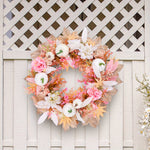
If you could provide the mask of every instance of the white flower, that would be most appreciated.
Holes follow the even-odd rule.
[[[66,57],[69,53],[69,47],[68,47],[64,44],[59,44],[56,48],[56,55],[60,57]]]
[[[144,125],[142,125],[141,128],[143,129],[147,126]]]
[[[69,103],[65,104],[63,108],[63,112],[66,117],[73,117],[76,113],[76,109],[74,108],[72,103]]]
[[[58,111],[62,112],[62,108],[58,105],[56,105],[61,103],[61,100],[58,92],[54,92],[56,93],[51,94],[53,93],[49,93],[48,96],[45,97],[45,100],[39,101],[36,105],[37,108],[46,109],[52,108],[56,108]]]
[[[81,40],[76,39],[74,40],[68,40],[68,46],[71,50],[72,51],[76,49],[80,50],[79,51],[78,55],[80,55],[82,59],[92,59],[93,57],[93,50],[94,52],[97,48],[97,46],[93,46],[88,44],[87,41],[87,35],[88,33],[86,28],[85,27],[82,33],[82,36]]]
[[[53,93],[49,93],[47,97],[45,97],[45,100],[39,101],[36,105],[37,108],[44,109],[54,108],[61,112],[62,112],[62,108],[58,105],[56,105],[61,103],[59,93],[57,92],[54,93],[52,94]],[[48,116],[49,115],[49,111],[47,111],[43,113],[40,117],[38,121],[38,124],[40,124],[44,122]],[[58,118],[54,111],[51,111],[51,119],[57,127],[58,124]]]
[[[86,106],[92,101],[92,97],[88,97],[87,99],[82,102],[80,99],[76,99],[73,101],[73,105],[72,103],[68,103],[64,105],[63,110],[64,115],[68,117],[74,117],[72,116],[76,115],[78,121],[82,121],[80,122],[84,123],[84,121],[81,116],[78,110],[81,108],[85,107]]]
[[[93,45],[88,45],[87,42],[85,45],[81,44],[81,49],[80,47],[78,55],[80,55],[82,59],[92,59],[93,57],[93,51],[97,50],[96,49],[96,47],[91,46]]]
[[[51,94],[53,93],[48,93],[48,95],[49,96],[45,97],[45,100],[49,102],[52,107],[56,104],[60,104],[61,103],[61,99],[58,92],[54,92],[56,93]]]
[[[78,109],[82,107],[82,101],[80,99],[76,99],[73,101],[73,105],[75,109]]]
[[[96,58],[98,59],[93,60],[92,65],[93,70],[96,76],[96,77],[100,78],[101,76],[100,72],[104,71],[105,67],[105,63],[102,59]]]
[[[146,113],[150,113],[150,108],[148,107],[149,108],[145,108],[145,111]]]
[[[35,76],[35,83],[40,86],[41,86],[45,85],[48,81],[48,77],[47,74],[43,73],[37,73]]]
[[[117,82],[115,81],[103,81],[103,88],[104,88],[108,89],[106,90],[109,91],[113,90],[113,86],[117,85]]]
[[[88,105],[92,100],[92,97],[88,97],[88,98],[83,101],[83,103],[80,99],[76,99],[73,101],[73,105],[75,109],[79,109],[84,107]]]
[[[54,54],[52,52],[48,52],[47,51],[46,56],[50,61],[54,60]]]
[[[68,40],[68,46],[71,50],[72,51],[76,49],[80,49],[81,48],[81,44],[80,40],[74,39],[76,40]]]

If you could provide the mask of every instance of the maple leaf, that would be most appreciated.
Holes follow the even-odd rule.
[[[95,118],[100,119],[100,117],[103,117],[103,113],[106,112],[105,109],[106,107],[105,106],[101,106],[99,103],[96,110],[95,109],[93,113],[94,117],[97,117]]]
[[[62,123],[62,125],[64,129],[64,130],[68,130],[70,127],[75,128],[76,128],[77,124],[76,117],[74,117],[70,118],[63,115],[63,116],[60,120],[59,125],[61,125]]]
[[[78,32],[72,32],[71,34],[69,30],[65,28],[63,31],[63,34],[64,38],[68,38],[66,39],[71,40],[79,38],[78,34],[76,33]]]
[[[34,93],[36,93],[36,89],[37,85],[34,83],[30,83],[28,82],[29,87],[26,88],[29,94]]]

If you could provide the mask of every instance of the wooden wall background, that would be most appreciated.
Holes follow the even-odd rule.
[[[150,0],[65,0],[4,0],[0,2],[0,50],[0,80],[1,84],[0,89],[0,150],[146,150],[146,144],[144,138],[140,135],[138,123],[140,113],[142,112],[143,98],[136,90],[138,85],[135,79],[135,75],[142,78],[142,73],[150,73],[150,13]],[[25,92],[24,87],[28,86],[24,79],[30,66],[30,55],[31,51],[35,50],[39,42],[43,42],[46,36],[53,34],[57,36],[61,33],[64,27],[75,30],[79,33],[83,30],[84,26],[88,26],[89,36],[93,38],[98,35],[102,35],[102,42],[107,44],[113,51],[115,56],[120,59],[120,63],[124,64],[124,68],[120,74],[123,84],[118,85],[118,91],[117,95],[113,97],[112,101],[109,105],[105,114],[97,128],[79,126],[77,129],[72,129],[68,131],[63,131],[61,127],[54,126],[50,120],[41,125],[37,125],[38,116],[32,102]],[[76,71],[70,71],[71,77],[69,73],[65,73],[68,82],[73,84],[69,86],[75,87],[79,85],[75,82],[71,82],[77,80],[81,75]]]

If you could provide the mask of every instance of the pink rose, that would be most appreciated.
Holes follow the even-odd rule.
[[[32,61],[31,66],[33,71],[34,70],[36,72],[40,72],[44,71],[45,68],[46,70],[46,64],[44,60],[45,59],[40,58],[42,57],[37,57],[36,59]]]
[[[89,88],[87,91],[88,94],[91,98],[92,96],[94,101],[95,100],[100,99],[102,95],[102,91],[98,90],[97,88],[93,87],[94,88]]]
[[[49,93],[49,89],[44,87],[38,86],[36,88],[36,94],[39,96],[44,97]]]

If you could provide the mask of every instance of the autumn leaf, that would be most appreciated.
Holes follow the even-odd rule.
[[[95,109],[93,113],[94,117],[97,117],[95,118],[100,119],[100,117],[103,117],[103,113],[106,112],[105,109],[106,107],[105,106],[101,106],[99,103],[96,110]]]
[[[65,28],[63,31],[63,37],[67,38],[69,40],[73,40],[79,38],[78,34],[76,33],[78,32],[72,32],[71,34],[69,30]]]
[[[31,53],[31,58],[34,59],[39,56],[40,56],[41,52],[41,49],[39,47],[37,50]]]
[[[70,118],[63,115],[64,116],[60,119],[59,124],[59,125],[63,124],[62,125],[64,129],[64,130],[68,130],[70,127],[75,128],[76,128],[77,124],[76,117],[74,117]]]
[[[113,88],[113,90],[106,92],[102,98],[102,101],[106,102],[110,102],[112,98],[112,96],[116,94],[117,93],[117,89],[115,88]]]
[[[98,125],[99,121],[97,118],[91,117],[90,116],[90,120],[88,115],[87,115],[82,119],[86,122],[83,124],[84,126],[89,124],[90,126],[95,127]]]
[[[34,83],[32,83],[28,82],[28,85],[30,85],[26,88],[29,94],[34,93],[36,93],[36,89],[37,85]]]

